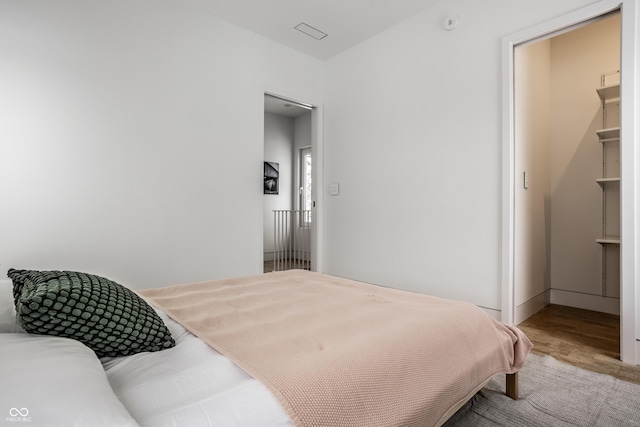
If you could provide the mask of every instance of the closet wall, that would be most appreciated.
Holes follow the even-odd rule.
[[[596,91],[603,73],[618,70],[620,61],[620,20],[616,15],[541,42],[520,47],[516,51],[516,217],[515,301],[517,322],[524,320],[548,303],[558,304],[617,314],[619,310],[619,280],[613,280],[606,295],[602,295],[601,247],[595,242],[602,232],[602,189],[595,181],[602,176],[602,148],[595,131],[602,128],[601,103]]]
[[[550,303],[551,208],[550,157],[551,116],[550,112],[551,98],[551,39],[539,42],[519,47],[515,50],[514,65],[516,73],[515,85],[515,138],[517,145],[515,152],[515,167],[518,174],[515,189],[515,207],[516,217],[514,233],[516,243],[514,277],[515,320],[517,324]]]
[[[619,70],[620,58],[620,25],[619,14],[554,38],[551,42],[551,158],[551,302],[569,306],[619,314],[619,281],[610,284],[607,295],[602,295],[602,265],[601,246],[594,241],[602,233],[602,189],[595,181],[602,176],[602,146],[597,139],[596,130],[602,128],[602,116],[601,103],[596,91],[603,73]]]

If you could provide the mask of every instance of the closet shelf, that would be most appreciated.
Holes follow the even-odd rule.
[[[619,245],[620,243],[620,237],[617,237],[606,236],[596,239],[596,242],[602,245],[607,245],[612,244]]]
[[[611,128],[601,129],[596,131],[600,142],[616,141],[620,141],[620,127],[613,127]]]
[[[600,186],[604,188],[605,184],[610,183],[620,183],[620,179],[619,177],[615,177],[613,178],[602,178],[596,179],[596,181]]]
[[[598,94],[600,98],[604,101],[620,97],[620,84],[616,84],[614,85],[606,86],[596,89]]]
[[[621,180],[620,176],[612,177],[611,175],[620,173],[611,171],[607,174],[607,165],[614,162],[619,164],[620,160],[619,144],[621,137],[619,107],[621,92],[619,83],[596,88],[596,91],[601,100],[602,127],[596,131],[601,147],[602,153],[601,157],[602,163],[601,178],[596,179],[597,184],[602,188],[602,218],[600,237],[595,239],[601,248],[601,276],[602,296],[609,296],[609,290],[619,288],[619,278],[620,272],[613,262],[613,258],[609,263],[609,250],[620,246],[620,225],[619,200],[613,199],[608,202],[608,193],[619,192]],[[612,73],[601,74],[601,81],[606,83],[606,77]]]

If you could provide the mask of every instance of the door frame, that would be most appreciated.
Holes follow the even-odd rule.
[[[623,362],[637,364],[640,347],[636,338],[639,318],[636,309],[640,306],[637,279],[640,278],[636,261],[640,239],[637,217],[640,212],[637,205],[640,201],[640,187],[636,181],[640,161],[636,147],[640,147],[639,134],[635,120],[638,115],[639,90],[638,47],[637,37],[639,22],[638,11],[635,0],[603,0],[594,4],[507,36],[502,39],[502,260],[501,275],[502,295],[501,320],[508,324],[513,324],[515,319],[514,282],[515,190],[516,180],[515,173],[514,50],[518,45],[558,33],[619,9],[621,14],[621,85],[624,89],[624,94],[621,98],[621,243],[620,247],[621,273],[620,320],[621,324],[620,355]]]
[[[295,95],[278,90],[262,89],[259,94],[261,109],[261,122],[259,142],[260,154],[260,162],[257,170],[261,170],[264,160],[264,95],[269,95],[298,104],[311,106],[311,149],[313,162],[312,171],[312,198],[313,202],[312,211],[313,224],[311,228],[311,270],[318,272],[324,272],[324,258],[323,253],[324,241],[323,186],[323,155],[324,151],[323,136],[323,106],[321,100],[314,100],[309,97]],[[260,191],[258,211],[258,236],[260,236],[257,271],[263,272],[264,254],[263,225],[263,195]]]

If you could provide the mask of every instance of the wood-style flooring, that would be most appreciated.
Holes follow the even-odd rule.
[[[534,345],[532,352],[539,355],[547,354],[560,361],[585,369],[613,376],[629,382],[640,384],[640,366],[623,363],[619,360],[620,336],[620,320],[619,316],[592,311],[557,305],[549,305],[517,326],[530,338]]]

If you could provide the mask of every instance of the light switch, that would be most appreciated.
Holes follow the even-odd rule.
[[[339,195],[339,183],[331,183],[330,186],[330,195],[334,196]]]

